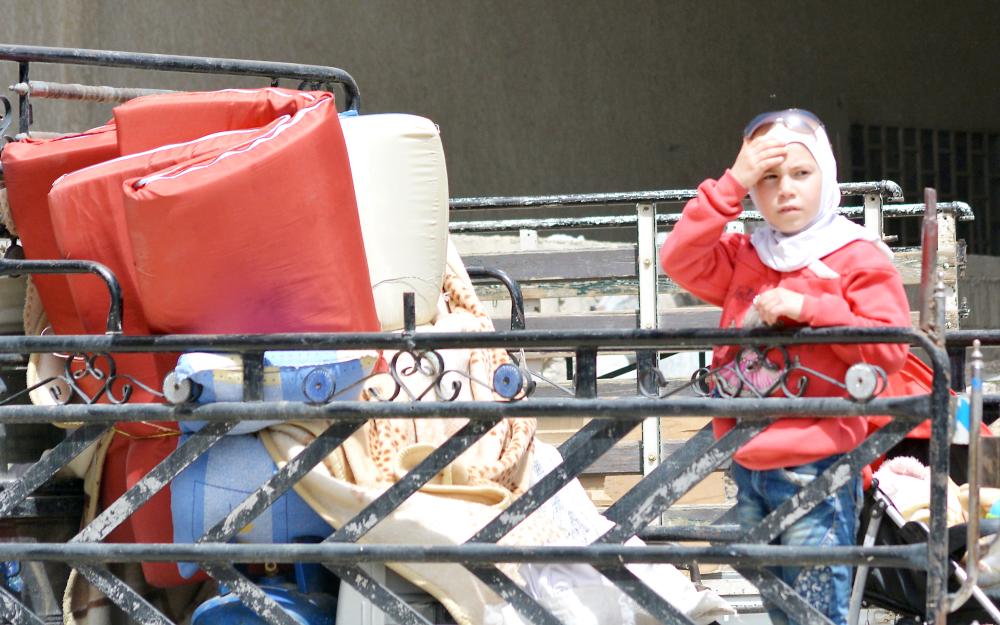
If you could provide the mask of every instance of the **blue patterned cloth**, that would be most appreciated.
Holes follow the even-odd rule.
[[[276,471],[276,465],[256,435],[225,436],[171,482],[171,510],[175,543],[192,543],[227,515]],[[236,535],[234,541],[244,543],[289,543],[304,537],[317,536],[324,538],[332,533],[332,528],[292,489],[279,498],[272,506]],[[190,577],[199,569],[194,563],[178,563],[179,573],[185,577]]]

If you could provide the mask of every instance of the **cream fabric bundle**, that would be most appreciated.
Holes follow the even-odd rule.
[[[364,544],[460,545],[474,535],[528,487],[560,463],[557,451],[534,440],[534,419],[505,419],[358,541]],[[343,525],[465,424],[466,419],[381,419],[368,422],[294,486],[305,501],[335,528]],[[656,623],[613,585],[586,565],[567,566],[500,564],[500,569],[568,623]],[[389,563],[389,567],[438,600],[461,625],[522,625],[521,617],[463,566],[445,563]],[[613,525],[598,513],[579,483],[575,480],[499,542],[503,545],[587,545]],[[430,368],[414,366],[412,375],[400,376],[410,389],[396,394],[395,401],[408,402],[414,396],[439,401],[438,391],[453,394],[448,376],[463,381],[457,399],[495,401],[491,389],[469,381],[468,377],[489,382],[496,366],[510,360],[502,350],[480,349],[440,350],[441,362]],[[455,250],[451,246],[439,314],[429,331],[472,332],[493,329]],[[706,623],[735,612],[715,593],[698,589],[672,565],[628,567],[697,623]],[[289,462],[329,425],[329,421],[278,424],[261,432],[259,436],[279,467]],[[387,399],[396,391],[393,379],[386,375],[372,379],[362,394],[372,400]],[[441,388],[434,384],[439,366],[449,371]],[[400,361],[397,371],[413,362]]]

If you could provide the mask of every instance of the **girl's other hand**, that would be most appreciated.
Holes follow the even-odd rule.
[[[800,319],[804,302],[804,296],[797,292],[779,287],[759,293],[753,300],[753,305],[764,324],[774,325],[780,317],[786,317],[795,321]]]
[[[785,144],[772,138],[762,136],[751,140],[744,139],[743,145],[733,165],[730,169],[733,176],[748,190],[756,184],[767,170],[780,164],[785,158],[787,154],[787,148]]]

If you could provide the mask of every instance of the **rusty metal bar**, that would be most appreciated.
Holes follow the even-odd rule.
[[[449,201],[450,209],[455,210],[520,207],[525,208],[550,207],[568,205],[582,206],[587,205],[621,205],[628,204],[685,201],[697,196],[697,189],[672,189],[647,191],[529,196],[506,196],[453,198]],[[899,185],[892,181],[873,181],[874,182],[840,183],[841,196],[860,196],[874,193],[883,196],[887,202],[902,202],[903,194]]]
[[[119,281],[110,269],[104,265],[93,261],[77,260],[20,260],[0,258],[0,275],[7,276],[26,274],[77,274],[90,273],[95,275],[103,281],[108,290],[110,300],[105,332],[110,335],[122,334],[122,293]]]
[[[21,96],[33,98],[99,102],[123,103],[136,98],[151,95],[157,95],[175,92],[171,90],[88,85],[73,83],[62,83],[41,81],[20,82],[10,86],[10,90]]]
[[[17,61],[25,68],[17,82],[28,82],[27,65],[32,62],[86,65],[107,67],[136,68],[145,70],[234,75],[256,76],[273,79],[281,78],[294,79],[310,83],[335,83],[343,86],[347,95],[346,107],[352,110],[360,110],[360,95],[356,81],[348,72],[338,68],[313,65],[221,58],[186,56],[84,49],[0,44],[0,60]],[[27,125],[20,132],[27,132]]]
[[[0,336],[0,353],[53,352],[75,353],[160,352],[204,351],[232,353],[272,350],[325,350],[348,349],[433,350],[484,347],[561,351],[583,348],[618,349],[632,351],[639,349],[669,350],[718,345],[765,345],[779,343],[786,345],[846,343],[905,343],[924,346],[925,335],[910,327],[840,327],[804,328],[790,330],[760,330],[704,328],[642,330],[533,330],[485,332],[473,334],[460,332],[428,332],[404,336],[392,333],[327,333],[166,335],[158,336],[55,335],[35,336]]]
[[[936,200],[936,191],[928,187],[925,191],[925,208],[923,218],[921,236],[921,273],[918,296],[919,312],[919,328],[926,332],[933,332],[934,318],[932,313],[933,301],[932,295],[936,281],[937,271],[938,231]],[[944,328],[938,329],[943,332]]]
[[[544,230],[586,228],[635,228],[639,218],[635,215],[597,215],[599,216],[495,219],[451,221],[448,228],[451,233],[477,233],[515,231],[523,229]],[[882,207],[882,219],[897,219],[919,217],[924,211],[924,204],[907,204],[905,205],[886,205]],[[953,211],[958,221],[974,221],[974,215],[970,206],[964,202],[937,203],[937,211]],[[681,218],[681,213],[662,213],[655,216],[657,226],[663,227],[675,225]],[[864,219],[865,207],[839,207],[838,212],[849,219]],[[758,211],[746,210],[734,219],[743,222],[757,222],[764,220]]]
[[[359,563],[423,562],[477,565],[501,562],[550,563],[588,563],[611,566],[623,563],[688,563],[692,560],[714,564],[740,564],[752,559],[756,563],[769,566],[797,563],[814,564],[860,564],[866,562],[898,568],[922,569],[927,567],[926,549],[922,544],[866,547],[853,546],[837,548],[738,543],[712,546],[595,544],[575,546],[509,546],[490,543],[465,543],[457,545],[370,544],[322,542],[279,544],[223,543],[191,544],[187,543],[0,543],[0,558],[55,562],[68,560],[90,564],[109,562],[168,562],[205,560],[213,563],[306,562],[323,562],[336,566]]]
[[[229,421],[317,420],[353,418],[360,413],[370,418],[391,419],[401,418],[422,419],[450,418],[491,419],[499,417],[528,418],[578,416],[582,414],[598,414],[605,418],[628,419],[653,415],[666,416],[716,416],[720,414],[747,419],[758,419],[807,413],[823,419],[847,416],[886,415],[913,421],[930,417],[929,399],[925,396],[903,396],[874,400],[863,404],[840,398],[748,398],[707,400],[691,397],[674,397],[666,399],[626,398],[611,401],[604,399],[535,398],[512,402],[439,401],[404,404],[397,402],[363,402],[345,401],[316,406],[288,402],[230,403],[206,404],[193,409],[173,408],[157,404],[125,404],[127,410],[111,405],[69,405],[61,407],[61,416],[68,421],[95,422],[128,421],[206,421],[216,423]],[[17,405],[2,408],[4,420],[7,424],[51,422],[51,407]]]
[[[981,514],[979,492],[981,481],[981,466],[982,460],[981,433],[983,401],[982,385],[983,357],[979,341],[974,341],[971,357],[971,389],[969,401],[968,487],[968,496],[967,509],[969,513],[966,538],[966,556],[965,578],[956,592],[948,597],[950,604],[949,611],[953,612],[963,606],[978,586],[980,551],[980,518]]]

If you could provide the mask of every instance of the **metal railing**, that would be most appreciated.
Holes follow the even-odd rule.
[[[76,421],[84,424],[0,493],[0,516],[9,514],[60,468],[119,421],[206,421],[208,425],[181,445],[67,543],[0,544],[2,559],[68,562],[139,623],[167,623],[171,621],[105,568],[108,562],[194,561],[270,623],[290,623],[289,617],[232,563],[319,561],[401,623],[427,623],[423,616],[356,566],[364,562],[453,562],[462,564],[533,623],[559,622],[529,595],[491,565],[496,562],[584,562],[593,565],[645,609],[664,622],[690,622],[625,568],[630,562],[729,563],[759,587],[762,594],[802,622],[825,622],[818,612],[762,567],[772,563],[843,563],[909,567],[928,571],[927,611],[941,622],[946,609],[947,547],[943,542],[949,430],[947,355],[921,332],[907,328],[866,329],[830,328],[780,332],[721,330],[598,332],[563,331],[432,334],[330,334],[226,336],[52,336],[0,338],[0,353],[53,352],[84,354],[147,351],[208,351],[256,355],[267,349],[390,349],[425,358],[437,350],[476,347],[574,350],[576,354],[576,397],[563,399],[526,398],[512,401],[331,402],[323,404],[250,402],[176,406],[151,404],[70,404],[54,407],[15,405],[0,406],[0,424]],[[936,376],[929,396],[859,400],[805,397],[720,399],[683,397],[640,397],[609,400],[596,398],[595,355],[603,349],[643,351],[726,345],[826,344],[862,342],[910,343],[929,353]],[[646,527],[776,417],[803,413],[821,416],[890,415],[895,420],[844,457],[771,516],[724,547],[656,546],[638,549],[620,544]],[[560,447],[564,460],[476,534],[469,543],[454,547],[432,547],[417,544],[357,545],[360,538],[503,418],[549,418],[572,415],[598,416]],[[318,545],[232,545],[226,543],[368,419],[467,418],[470,423],[352,519]],[[331,420],[328,430],[193,545],[142,544],[116,545],[99,542],[220,439],[239,421],[267,419]],[[920,420],[933,419],[931,537],[926,547],[817,549],[770,546],[768,542],[900,439]],[[717,442],[706,428],[668,458],[611,506],[604,515],[616,524],[591,547],[500,546],[495,543],[649,416],[739,416],[741,424]],[[28,608],[10,593],[0,592],[7,618],[33,623]],[[691,526],[687,540],[718,537]]]
[[[13,61],[19,64],[18,82],[11,88],[18,94],[19,133],[27,133],[32,122],[30,100],[33,91],[30,78],[30,64],[35,63],[49,63],[93,66],[236,76],[255,76],[269,79],[274,86],[281,79],[299,80],[299,89],[311,88],[331,90],[333,84],[342,86],[346,94],[346,109],[360,111],[360,93],[357,83],[348,72],[334,67],[263,61],[84,49],[0,44],[0,61]],[[87,98],[82,96],[88,89],[96,95],[104,88],[79,85],[66,85],[69,89],[59,89],[60,85],[48,82],[43,89],[38,89],[38,97],[46,97],[101,100],[97,97]],[[144,93],[136,90],[121,90],[131,98]],[[5,114],[1,136],[10,122],[9,116]],[[120,96],[111,100],[122,101]]]

